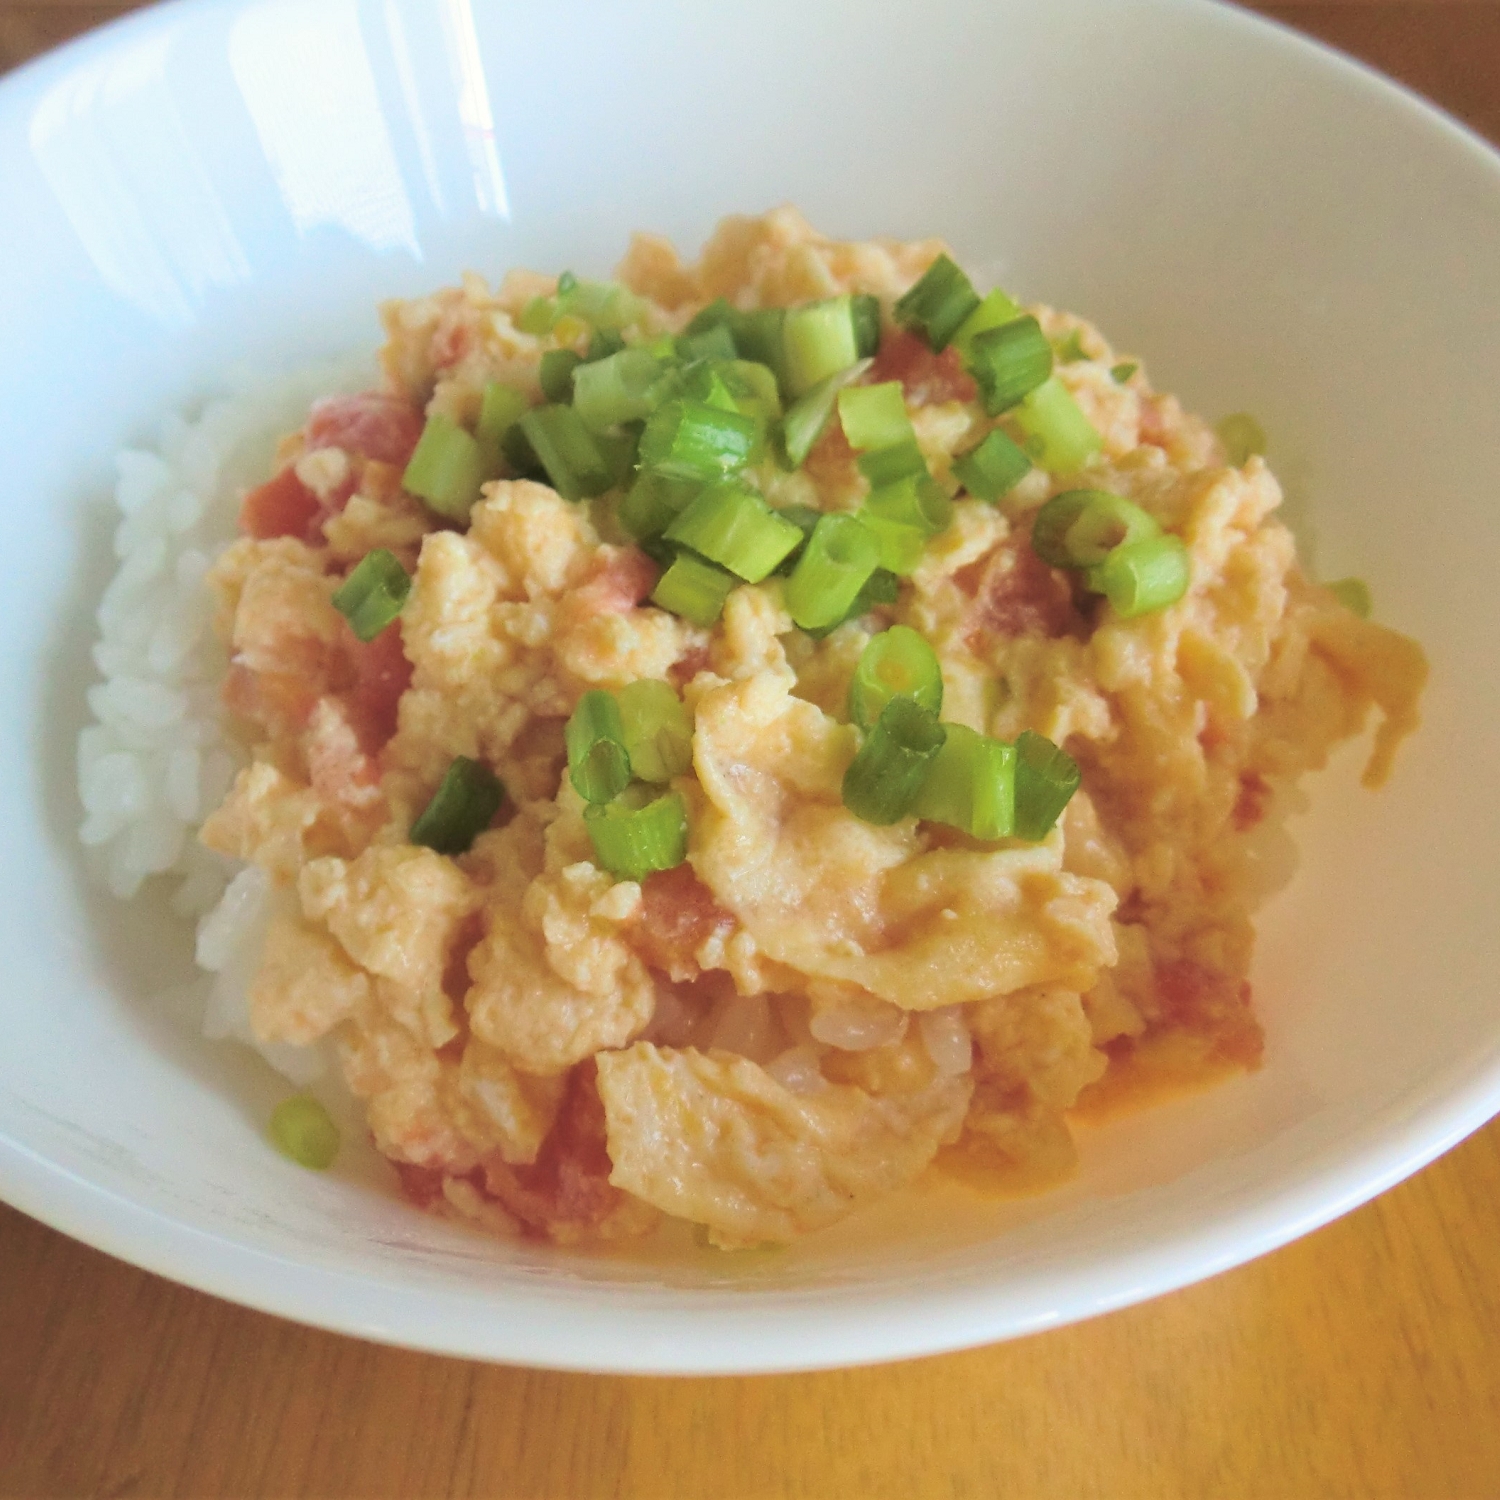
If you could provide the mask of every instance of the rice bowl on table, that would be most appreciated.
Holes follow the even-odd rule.
[[[1465,604],[1466,636],[1438,609],[1410,497],[1471,492],[1483,423],[1442,404],[1428,366],[1401,391],[1428,467],[1392,480],[1395,411],[1352,301],[1317,302],[1335,247],[1284,253],[1253,320],[1217,303],[1222,337],[1201,339],[1183,314],[1214,285],[1209,259],[1113,202],[1130,234],[1107,273],[1038,214],[997,229],[923,191],[904,208],[875,191],[856,214],[803,171],[753,172],[715,208],[801,203],[714,223],[641,192],[585,231],[485,239],[506,191],[475,155],[476,212],[426,264],[374,258],[322,308],[311,279],[301,365],[236,313],[193,374],[115,388],[114,558],[80,608],[47,690],[45,775],[76,778],[70,811],[49,791],[48,838],[84,844],[72,952],[108,980],[66,981],[55,1018],[20,1007],[37,1080],[54,1078],[70,1030],[78,1071],[50,1107],[26,1082],[0,1077],[6,1196],[127,1256],[275,1311],[425,1347],[605,1369],[772,1369],[947,1348],[1112,1306],[1267,1248],[1407,1171],[1490,1112],[1495,1031],[1471,929],[1490,816],[1433,777],[1460,724],[1482,743],[1492,695],[1462,671],[1495,632]],[[1303,111],[1384,119],[1453,176],[1495,174],[1493,160],[1352,71],[1251,21],[1179,1],[1187,32],[1145,31],[1125,70],[1140,87],[1167,56],[1233,46],[1307,88]],[[1483,355],[1444,297],[1482,273],[1469,261],[1423,314],[1477,371]],[[1017,12],[996,25],[1041,67],[1067,26]],[[181,6],[203,33],[162,33],[211,51],[242,0]],[[1350,380],[1308,401],[1308,362],[1337,349]],[[18,998],[62,928],[35,916],[36,961],[15,945]],[[105,452],[66,502],[97,528]],[[253,100],[252,41],[264,18],[233,32],[234,75]],[[43,577],[76,577],[57,541],[27,541]],[[85,160],[48,152],[32,138],[49,185]],[[1427,1029],[1401,994],[1442,995]],[[1426,984],[1405,925],[1432,934]],[[236,371],[236,349],[291,374]],[[1500,198],[1472,200],[1476,242]],[[608,1300],[606,1349],[583,1333]],[[1151,291],[1153,255],[1181,296]],[[1373,249],[1365,289],[1396,269]],[[284,276],[268,307],[304,297]],[[998,157],[1012,190],[1031,169]],[[82,1185],[58,1197],[53,1162]],[[267,1281],[265,1255],[300,1268]]]

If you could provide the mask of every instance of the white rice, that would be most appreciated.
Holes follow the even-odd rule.
[[[79,835],[92,871],[118,899],[131,900],[151,877],[168,877],[172,909],[199,922],[197,958],[214,975],[204,1020],[207,1033],[252,1042],[246,992],[277,897],[263,876],[203,848],[193,835],[222,799],[245,756],[225,726],[218,695],[228,662],[211,629],[213,605],[203,580],[213,560],[235,536],[238,505],[245,490],[269,477],[277,439],[300,426],[312,401],[325,394],[371,388],[375,375],[367,359],[311,367],[278,379],[240,375],[192,421],[170,414],[151,446],[118,454],[116,571],[98,606],[93,661],[103,680],[87,690],[91,722],[78,737],[78,790],[84,813]],[[257,1048],[294,1081],[306,1082],[321,1065],[312,1048]]]

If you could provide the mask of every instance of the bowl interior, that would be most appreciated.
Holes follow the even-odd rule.
[[[606,1370],[790,1368],[924,1352],[1046,1326],[1177,1285],[1268,1248],[1356,1203],[1442,1150],[1500,1106],[1500,1007],[1496,1006],[1497,740],[1494,463],[1500,440],[1500,161],[1394,88],[1262,22],[1205,0],[869,2],[853,27],[846,8],[764,0],[744,7],[471,4],[469,0],[204,0],[143,13],[0,83],[0,321],[9,354],[0,421],[11,483],[0,526],[12,573],[0,601],[8,649],[0,659],[0,951],[9,976],[0,991],[0,1192],[21,1207],[114,1253],[250,1304],[361,1334],[476,1356]],[[776,1255],[712,1256],[684,1237],[620,1256],[564,1255],[487,1241],[403,1207],[372,1155],[321,1178],[281,1163],[258,1126],[282,1086],[251,1057],[200,1042],[164,996],[190,972],[190,936],[154,901],[119,909],[80,879],[72,748],[83,718],[93,606],[110,574],[112,450],[148,438],[162,411],[203,400],[231,366],[286,367],[377,341],[376,300],[519,264],[607,272],[635,226],[661,230],[693,252],[720,215],[785,201],[839,237],[943,235],[977,275],[1088,315],[1192,410],[1257,412],[1320,576],[1363,575],[1382,619],[1421,638],[1434,663],[1425,721],[1383,796],[1358,789],[1356,752],[1313,781],[1297,881],[1264,912],[1254,982],[1269,1045],[1262,1072],[1086,1135],[1080,1177],[1049,1197],[1005,1203],[938,1186]]]

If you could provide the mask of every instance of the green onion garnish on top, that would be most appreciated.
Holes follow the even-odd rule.
[[[1015,787],[1015,836],[1033,842],[1044,839],[1080,784],[1080,773],[1076,762],[1048,738],[1025,730],[1016,740]]]
[[[1138,362],[1120,362],[1111,367],[1110,374],[1112,379],[1116,384],[1123,385],[1129,382],[1139,368]]]
[[[486,765],[467,757],[457,757],[451,764],[436,792],[411,827],[410,840],[413,844],[431,848],[440,854],[453,855],[467,852],[476,837],[488,827],[504,798],[504,787]]]
[[[368,553],[352,571],[332,598],[333,605],[347,619],[357,638],[363,642],[370,642],[398,617],[410,593],[411,579],[395,556],[387,549],[375,549]]]
[[[650,794],[642,788],[634,788],[612,803],[591,806],[585,810],[585,823],[601,867],[620,879],[638,881],[654,871],[674,868],[684,862],[687,852],[687,819],[685,803],[678,793],[669,793],[645,801]]]
[[[1050,566],[1062,568],[1089,568],[1102,563],[1113,548],[1158,535],[1162,529],[1154,518],[1133,503],[1112,492],[1092,489],[1075,489],[1054,496],[1037,511],[1032,530],[1032,546],[1037,555]]]
[[[646,418],[657,405],[652,393],[662,375],[662,366],[649,352],[639,348],[625,348],[605,358],[575,367],[571,376],[573,406],[585,425],[595,433],[604,432],[622,423]]]
[[[872,362],[868,357],[828,377],[798,399],[787,411],[782,425],[783,443],[787,461],[792,468],[800,467],[826,427],[841,389],[864,374]]]
[[[626,685],[616,694],[632,773],[640,780],[655,783],[664,783],[691,769],[693,727],[690,714],[670,683],[657,679],[641,679]]]
[[[1326,587],[1343,606],[1362,619],[1369,619],[1372,612],[1372,602],[1371,593],[1367,583],[1361,578],[1353,576],[1327,583]]]
[[[871,515],[900,524],[916,527],[930,537],[947,529],[952,519],[952,501],[942,486],[924,471],[920,476],[907,478],[872,490],[865,503],[865,510]]]
[[[943,684],[939,662],[931,645],[916,630],[898,624],[872,637],[864,649],[850,685],[849,716],[860,728],[870,730],[887,704],[894,696],[905,695],[936,714],[941,712],[943,697]]]
[[[529,442],[551,485],[564,499],[577,500],[602,493],[612,485],[614,477],[609,463],[578,414],[571,406],[554,404],[531,408],[518,422],[517,428]]]
[[[734,361],[738,356],[738,349],[732,330],[727,323],[720,323],[695,333],[685,333],[676,340],[677,353],[683,360],[717,359]]]
[[[479,496],[481,484],[490,476],[482,446],[474,437],[446,414],[436,413],[429,416],[403,475],[402,484],[407,491],[423,500],[432,510],[453,520],[465,521]]]
[[[1160,534],[1114,548],[1100,564],[1088,570],[1086,580],[1089,588],[1105,595],[1118,616],[1127,619],[1166,608],[1184,595],[1190,583],[1191,571],[1188,551],[1181,539],[1169,534]]]
[[[933,351],[939,352],[945,348],[964,323],[981,304],[967,276],[946,254],[938,256],[921,277],[896,303],[893,310],[896,321],[921,337]]]
[[[992,841],[1010,836],[1015,831],[1017,747],[957,724],[947,724],[944,743],[927,774],[912,810],[920,818],[949,825],[976,839]]]
[[[795,397],[804,394],[823,380],[852,366],[860,359],[859,340],[850,296],[846,295],[787,309],[783,329],[784,375],[790,394]]]
[[[878,351],[881,334],[881,310],[878,298],[869,294],[854,294],[851,301],[858,353],[861,358],[873,357]]]
[[[720,326],[727,326],[733,329],[740,314],[722,295],[701,309],[686,326],[685,333],[689,335],[696,335]]]
[[[597,689],[583,693],[564,729],[570,779],[576,791],[589,803],[604,803],[618,795],[629,783],[632,772],[619,703],[611,693]]]
[[[980,389],[986,411],[993,417],[1009,410],[1046,381],[1053,372],[1053,350],[1035,317],[1025,316],[977,334],[970,343],[967,356],[968,368]]]
[[[841,797],[845,806],[863,821],[880,826],[892,825],[911,811],[932,763],[946,739],[946,728],[938,722],[936,713],[904,695],[890,699],[844,775]]]
[[[971,495],[992,502],[1006,495],[1033,467],[1025,452],[1004,432],[997,427],[974,447],[957,456],[952,463],[952,473]]]
[[[652,603],[703,628],[710,628],[720,618],[727,596],[741,581],[728,571],[689,552],[679,552],[661,578],[650,597]]]
[[[794,523],[775,514],[758,492],[738,480],[726,480],[707,486],[671,523],[665,534],[667,540],[690,549],[725,568],[746,582],[757,583],[770,574],[802,541],[802,532]]]
[[[831,514],[821,516],[785,586],[784,600],[795,624],[806,630],[829,626],[845,618],[867,580],[880,564],[880,546],[873,534],[851,515]]]
[[[1083,468],[1102,449],[1102,439],[1067,388],[1055,375],[1026,397],[1013,412],[1013,418],[1023,436],[1027,453],[1040,468],[1052,474],[1072,474]]]
[[[787,310],[780,308],[766,308],[746,313],[734,313],[731,324],[741,359],[763,364],[771,369],[785,390],[787,386],[784,351],[784,328]]]
[[[280,1153],[299,1165],[314,1170],[326,1170],[335,1160],[341,1145],[340,1133],[324,1106],[317,1100],[306,1094],[284,1099],[272,1112],[269,1124],[269,1134],[272,1144]]]
[[[873,571],[843,616],[826,626],[805,628],[805,632],[811,639],[821,640],[848,621],[859,619],[878,606],[894,604],[899,596],[899,577],[882,566]]]
[[[893,520],[871,512],[867,507],[858,513],[859,520],[875,537],[879,546],[879,567],[899,577],[911,576],[920,564],[925,553],[929,535],[926,528]]]
[[[627,533],[638,541],[661,535],[702,488],[701,481],[676,479],[649,472],[641,472],[620,500],[616,513],[619,524]]]
[[[1222,419],[1216,429],[1225,449],[1229,464],[1233,467],[1243,467],[1250,457],[1265,454],[1267,446],[1266,436],[1260,424],[1251,414],[1242,412],[1232,414]]]
[[[752,460],[764,437],[764,423],[741,414],[698,402],[675,400],[664,403],[651,415],[642,434],[639,453],[642,467],[668,476],[711,480],[737,472]]]
[[[529,404],[524,393],[516,388],[492,381],[487,383],[483,391],[479,416],[474,435],[482,443],[498,448],[509,430],[527,410]]]
[[[539,368],[539,382],[546,401],[566,404],[572,400],[573,392],[572,380],[574,370],[584,361],[573,349],[563,348],[546,351],[541,357]]]
[[[554,298],[537,296],[529,300],[522,309],[516,320],[516,326],[520,331],[539,337],[551,331],[557,316],[557,305]]]
[[[905,440],[861,454],[856,463],[874,491],[910,479],[927,478],[929,473],[926,461],[913,435]]]
[[[978,334],[1014,321],[1023,315],[1023,309],[998,287],[989,292],[953,335],[952,343],[966,359],[973,340]]]
[[[618,330],[636,321],[644,308],[641,300],[621,284],[613,282],[598,282],[575,277],[566,271],[559,279],[556,302],[559,315],[570,315],[581,319],[597,329]]]
[[[838,393],[837,401],[841,423],[849,446],[857,451],[876,450],[915,442],[915,435],[905,402],[903,388],[899,381],[889,381],[877,385],[847,386]]]
[[[1082,343],[1080,330],[1074,329],[1056,345],[1056,353],[1059,361],[1065,363],[1087,362],[1091,358]]]

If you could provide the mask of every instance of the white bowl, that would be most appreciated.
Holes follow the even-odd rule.
[[[1497,563],[1500,559],[1500,160],[1450,121],[1378,78],[1275,27],[1205,0],[899,0],[496,4],[454,0],[185,0],[107,27],[0,82],[0,329],[4,329],[0,742],[0,963],[0,1195],[61,1230],[172,1278],[262,1309],[350,1333],[459,1355],[594,1370],[691,1372],[804,1368],[927,1353],[1053,1326],[1185,1284],[1268,1250],[1354,1206],[1430,1160],[1500,1108]],[[265,1147],[260,1124],[279,1087],[249,1055],[199,1042],[151,1000],[187,968],[186,934],[148,902],[121,909],[84,886],[74,849],[73,741],[82,720],[92,606],[106,576],[110,455],[239,360],[297,362],[376,339],[375,300],[518,264],[605,272],[635,225],[663,230],[694,250],[719,215],[784,201],[840,236],[943,234],[975,271],[1092,317],[1194,410],[1257,412],[1272,435],[1272,461],[1313,520],[1320,572],[1366,576],[1381,618],[1421,638],[1435,665],[1425,724],[1381,797],[1357,789],[1349,754],[1315,784],[1297,883],[1265,913],[1254,980],[1269,1043],[1264,1071],[1087,1136],[1079,1179],[1055,1195],[1006,1205],[939,1188],[773,1256],[724,1258],[688,1247],[615,1258],[490,1242],[405,1207],[368,1157],[327,1178],[296,1170]]]

